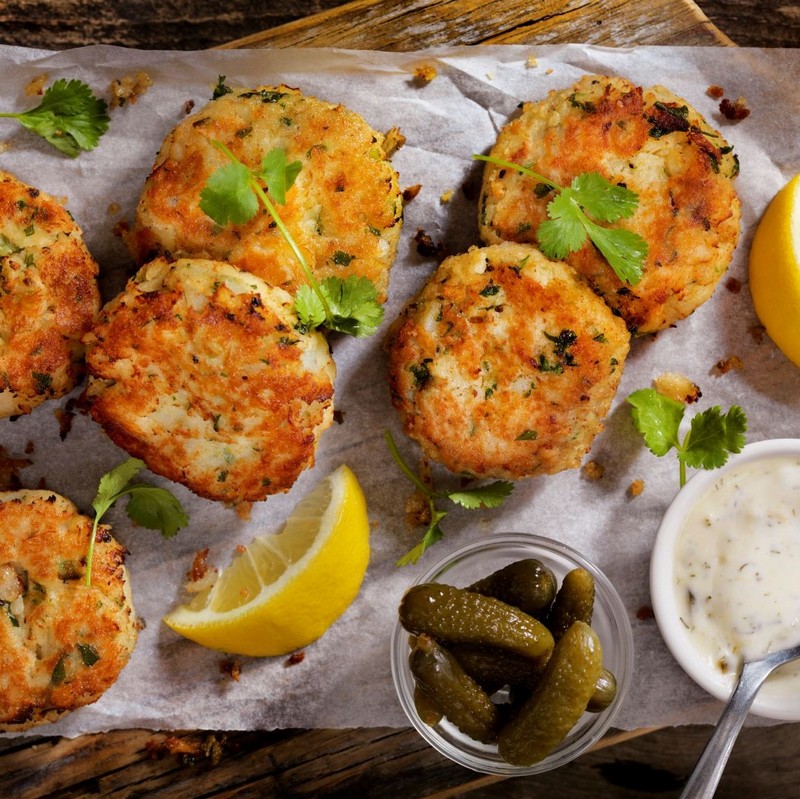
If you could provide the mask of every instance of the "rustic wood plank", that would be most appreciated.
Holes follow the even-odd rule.
[[[546,0],[536,3],[525,0],[404,0],[398,3],[387,0],[356,0],[316,15],[244,37],[223,45],[228,48],[255,47],[319,46],[404,51],[445,44],[466,45],[485,43],[544,44],[575,41],[609,46],[660,44],[729,45],[734,43],[713,25],[692,0]]]

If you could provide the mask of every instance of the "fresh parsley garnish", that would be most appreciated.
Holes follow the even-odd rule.
[[[395,462],[402,472],[423,495],[428,503],[430,514],[430,521],[424,536],[417,545],[396,562],[396,566],[404,566],[416,562],[428,548],[443,538],[443,532],[439,524],[447,516],[447,511],[439,510],[436,506],[436,500],[447,499],[467,509],[492,508],[500,506],[513,490],[513,484],[507,481],[496,481],[486,485],[450,492],[438,492],[418,478],[405,462],[399,452],[391,434],[388,430],[384,433],[387,446]]]
[[[632,408],[632,416],[635,427],[642,435],[646,445],[651,452],[660,457],[675,448],[679,462],[679,480],[681,488],[686,482],[686,466],[708,470],[723,466],[731,453],[739,453],[745,444],[745,433],[747,429],[747,418],[741,407],[734,405],[724,415],[718,405],[694,415],[689,428],[681,442],[679,429],[685,413],[685,405],[647,387],[632,393],[627,399]]]
[[[130,498],[126,510],[129,517],[138,524],[149,529],[159,529],[165,538],[171,538],[183,527],[188,524],[188,517],[179,500],[169,491],[163,488],[144,484],[131,482],[145,465],[140,459],[129,458],[101,477],[96,495],[92,503],[95,514],[87,556],[86,575],[86,585],[90,587],[91,581],[93,554],[97,529],[101,518],[119,498],[127,494]]]
[[[200,209],[219,225],[247,223],[258,211],[259,201],[264,205],[293,252],[307,279],[307,284],[299,287],[296,294],[294,307],[302,332],[322,326],[332,330],[360,337],[369,336],[375,331],[383,318],[384,311],[378,299],[376,287],[368,278],[351,275],[344,279],[334,276],[317,281],[300,249],[278,214],[275,204],[285,205],[287,192],[291,188],[302,168],[301,161],[287,162],[285,151],[278,147],[265,155],[258,170],[250,170],[220,141],[212,141],[213,145],[227,156],[231,162],[215,171],[209,178],[200,194]],[[346,259],[333,259],[340,265],[347,265],[355,257],[342,252]]]
[[[59,79],[46,89],[40,104],[34,108],[20,113],[0,112],[0,117],[15,119],[26,128],[39,135],[67,156],[74,158],[83,150],[88,151],[97,146],[100,138],[107,130],[110,122],[105,101],[94,96],[89,86],[77,79],[69,80]]]
[[[541,223],[536,233],[540,248],[548,258],[559,260],[582,248],[588,236],[621,280],[631,285],[638,283],[642,276],[644,261],[648,252],[648,243],[638,234],[623,228],[606,228],[596,221],[611,223],[633,216],[638,206],[638,195],[625,187],[613,184],[596,172],[584,173],[576,176],[568,187],[563,187],[525,166],[494,157],[475,154],[472,158],[519,172],[535,180],[534,191],[541,197],[543,188],[555,190],[555,196],[547,205],[548,220]]]

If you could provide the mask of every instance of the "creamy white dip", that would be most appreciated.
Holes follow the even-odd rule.
[[[800,643],[800,456],[776,456],[744,463],[725,471],[688,514],[676,545],[675,570],[675,588],[681,619],[696,646],[722,674],[736,675],[742,661],[762,657],[768,653]],[[781,679],[800,671],[800,666],[792,663],[773,675]]]

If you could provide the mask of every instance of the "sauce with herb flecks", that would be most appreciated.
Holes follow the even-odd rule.
[[[721,673],[736,675],[742,660],[758,659],[771,652],[800,643],[800,456],[776,456],[771,458],[744,463],[725,471],[688,514],[676,544],[675,587],[681,619],[696,646]],[[800,666],[784,666],[777,675],[800,673]]]

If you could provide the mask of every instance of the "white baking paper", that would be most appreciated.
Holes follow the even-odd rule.
[[[313,50],[154,52],[97,46],[56,53],[0,47],[0,110],[21,110],[36,104],[23,90],[34,77],[79,78],[107,97],[110,80],[146,70],[154,84],[136,103],[113,111],[111,128],[97,149],[71,161],[10,120],[0,120],[1,168],[66,201],[102,268],[106,300],[121,288],[133,265],[113,227],[129,218],[164,135],[185,116],[188,100],[201,108],[221,74],[232,87],[284,83],[355,109],[377,130],[400,126],[408,141],[394,158],[403,186],[423,184],[419,196],[409,203],[383,330],[369,340],[335,338],[336,404],[344,418],[322,436],[316,466],[302,476],[290,493],[256,505],[248,522],[224,506],[197,498],[180,486],[170,485],[190,511],[191,525],[171,541],[131,525],[121,507],[107,517],[128,549],[137,612],[147,622],[128,668],[100,701],[36,732],[71,736],[122,727],[229,729],[316,728],[407,725],[390,680],[389,638],[403,589],[448,550],[499,531],[529,531],[564,541],[594,560],[616,585],[628,610],[635,636],[636,678],[615,726],[625,728],[716,720],[720,706],[692,683],[673,660],[647,614],[649,554],[659,522],[679,483],[673,456],[658,460],[644,450],[623,398],[667,370],[683,373],[700,385],[703,396],[699,406],[742,404],[750,420],[749,440],[797,436],[800,417],[800,373],[766,337],[760,342],[750,332],[757,323],[747,286],[747,254],[755,223],[776,191],[800,169],[799,101],[800,59],[797,51],[676,47],[621,49],[569,46],[446,48],[407,54]],[[411,487],[395,468],[382,438],[389,427],[409,461],[418,462],[419,449],[402,435],[388,396],[381,333],[436,265],[417,254],[413,236],[421,228],[453,254],[477,243],[475,202],[461,191],[480,174],[470,154],[485,151],[519,103],[568,86],[584,73],[620,74],[642,85],[662,83],[697,107],[733,144],[743,167],[737,184],[743,203],[743,236],[728,274],[743,286],[738,293],[721,284],[712,299],[674,329],[634,342],[616,402],[590,456],[606,468],[602,480],[589,482],[578,470],[522,482],[500,510],[473,512],[453,508],[443,524],[447,536],[416,565],[398,569],[393,563],[415,543],[422,531],[408,529],[403,508]],[[243,659],[240,682],[220,673],[222,655],[181,639],[160,622],[177,600],[195,550],[209,546],[213,562],[226,564],[235,546],[263,533],[276,532],[298,499],[343,461],[355,471],[365,491],[372,523],[371,562],[359,597],[322,639],[306,648],[303,662],[287,668],[286,659]],[[99,477],[125,457],[90,418],[79,415],[63,443],[53,411],[66,401],[42,405],[26,418],[0,421],[0,443],[10,455],[22,456],[29,440],[35,443],[31,466],[20,473],[25,485],[35,487],[42,480],[89,512]],[[744,96],[753,114],[737,124],[722,119],[706,88],[718,84],[731,99]],[[439,74],[429,85],[415,85],[412,71],[420,64],[434,65]],[[721,375],[713,366],[732,355],[741,359],[744,367]],[[647,483],[643,494],[633,500],[625,489],[638,477]],[[446,189],[455,191],[449,204],[439,201]]]

